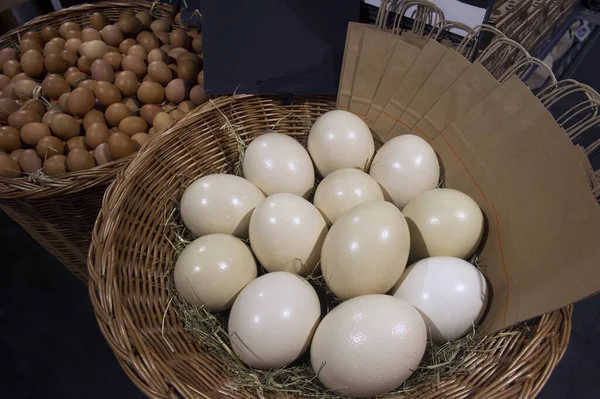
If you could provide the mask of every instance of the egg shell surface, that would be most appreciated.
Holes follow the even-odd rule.
[[[252,253],[246,244],[234,236],[223,234],[210,234],[199,238],[188,244],[178,257],[174,271],[174,278],[176,289],[188,303],[197,306],[204,306],[209,312],[219,312],[230,308],[239,292],[257,276],[257,266]]]
[[[285,271],[305,276],[312,272],[317,265],[321,255],[321,249],[328,231],[324,218],[314,205],[301,197],[293,194],[276,194],[269,197],[256,208],[250,220],[249,235],[252,249],[262,266],[269,271]]]
[[[324,242],[321,254],[321,266],[324,279],[330,290],[338,297],[344,300],[367,294],[382,294],[388,292],[398,280],[404,271],[409,254],[410,242],[409,230],[403,215],[394,205],[384,201],[370,201],[355,206],[341,216],[331,228]]]
[[[480,242],[483,235],[484,223],[483,213],[475,201],[467,195],[457,190],[442,188],[428,191],[408,203],[403,210],[410,230],[411,240],[410,261],[415,261],[429,257],[438,256],[451,256],[465,259],[475,251]]]
[[[240,238],[247,238],[250,220],[253,211],[265,198],[264,194],[250,182],[240,177],[227,174],[212,174],[200,178],[189,185],[186,189],[180,203],[180,208],[183,221],[187,228],[198,236],[214,233],[230,234]]]
[[[487,286],[485,278],[478,269],[463,259],[439,256],[424,259],[408,267],[392,291],[394,296],[404,300],[413,306],[421,313],[432,339],[436,343],[458,339],[473,330],[473,326],[478,322],[485,310],[487,302]]]
[[[313,287],[303,278],[287,272],[272,272],[259,277],[246,286],[239,294],[231,310],[228,325],[228,333],[232,349],[243,362],[252,367],[262,369],[273,369],[283,367],[293,362],[307,350],[320,319],[321,308],[318,296]]]
[[[431,146],[423,139],[415,135],[405,134],[394,138],[384,144],[377,152],[373,160],[369,174],[381,185],[387,200],[391,200],[401,211],[410,200],[414,199],[426,191],[437,188],[439,180],[440,170],[437,155]]]
[[[329,226],[330,226],[344,213],[357,204],[373,200],[383,200],[384,198],[382,191],[378,183],[369,175],[358,169],[348,168],[343,168],[335,171],[331,173],[320,182],[315,193],[314,200],[315,205],[323,215]]]
[[[357,297],[347,301],[336,307],[325,316],[316,331],[311,346],[311,362],[313,369],[324,386],[341,394],[353,397],[364,398],[384,394],[396,388],[412,374],[419,364],[425,352],[427,338],[425,325],[422,318],[416,309],[403,300],[387,295],[376,294]]]
[[[321,115],[314,123],[308,135],[307,146],[310,155],[319,174],[324,177],[337,169],[348,168],[358,168],[365,171],[373,156],[375,147],[373,138],[369,128],[359,117],[347,111],[341,110],[334,110]]]
[[[292,193],[306,198],[313,192],[315,176],[314,169],[310,156],[304,147],[297,141],[286,135],[278,133],[268,133],[257,137],[246,147],[244,155],[243,168],[244,177],[253,183],[267,195],[282,193]]]

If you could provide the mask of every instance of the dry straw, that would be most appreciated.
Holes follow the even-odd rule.
[[[179,220],[178,201],[189,183],[205,174],[238,172],[241,152],[256,134],[272,131],[287,134],[301,141],[305,140],[308,130],[316,118],[335,106],[332,98],[294,98],[291,104],[284,104],[276,97],[240,95],[233,98],[219,98],[182,118],[177,125],[152,140],[119,176],[107,192],[94,232],[89,256],[90,294],[100,328],[126,373],[147,396],[154,398],[237,398],[285,396],[292,397],[332,398],[336,395],[323,389],[306,359],[287,369],[267,372],[248,369],[233,356],[226,333],[226,322],[223,315],[211,315],[203,310],[187,306],[173,290],[172,267],[183,246],[192,239]],[[459,399],[469,397],[503,399],[518,397],[531,398],[539,392],[565,350],[569,339],[571,322],[571,306],[484,338],[473,334],[452,343],[430,347],[420,369],[395,393],[398,397]],[[316,277],[312,282],[320,291],[325,287]]]

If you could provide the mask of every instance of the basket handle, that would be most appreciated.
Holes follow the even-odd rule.
[[[424,37],[425,29],[428,24],[432,26],[445,19],[443,11],[433,3],[423,0],[401,1],[397,8],[392,30],[396,34],[401,34],[401,23],[402,17],[406,15],[411,8],[416,7],[410,16],[413,20],[412,32],[417,35]]]
[[[552,85],[555,85],[557,82],[556,78],[551,68],[547,66],[544,62],[537,58],[533,57],[527,57],[511,67],[499,78],[499,82],[504,83],[510,76],[515,75],[522,80],[529,73],[532,68],[536,67],[540,67],[548,72],[549,77],[552,81]]]

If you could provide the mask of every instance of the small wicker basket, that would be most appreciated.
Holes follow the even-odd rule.
[[[228,385],[228,374],[221,362],[207,353],[189,334],[169,302],[169,273],[177,253],[168,241],[175,241],[174,233],[165,227],[165,221],[173,211],[187,184],[204,175],[212,173],[232,173],[239,161],[238,140],[250,141],[257,132],[264,132],[276,126],[277,132],[288,134],[303,142],[315,118],[334,108],[335,100],[328,98],[297,98],[288,106],[275,97],[239,96],[235,98],[220,98],[189,114],[175,126],[154,140],[122,171],[106,193],[102,209],[95,227],[89,257],[89,291],[100,328],[126,373],[145,394],[153,398],[240,398],[252,396],[249,392],[233,391]],[[572,306],[546,314],[533,321],[529,330],[510,328],[483,339],[483,350],[470,352],[461,361],[468,373],[421,386],[411,393],[411,398],[533,398],[538,394],[565,351],[570,337]]]
[[[34,181],[28,178],[12,178],[0,177],[0,208],[10,217],[18,223],[37,241],[57,258],[76,276],[83,281],[87,281],[86,257],[90,242],[90,237],[97,214],[100,208],[104,191],[122,167],[129,161],[129,157],[90,170],[70,173],[47,181],[43,180]],[[135,11],[150,10],[155,17],[173,19],[173,7],[144,1],[114,1],[71,7],[39,17],[0,37],[0,48],[18,46],[20,35],[28,31],[39,31],[46,26],[60,27],[62,23],[70,21],[79,23],[82,27],[89,26],[89,17],[94,12],[103,12],[110,21],[117,21],[121,12],[128,9]]]

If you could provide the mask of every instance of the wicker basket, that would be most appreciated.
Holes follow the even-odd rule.
[[[177,126],[164,133],[143,150],[118,177],[108,190],[94,232],[89,257],[90,282],[89,291],[100,328],[127,374],[146,395],[153,398],[239,398],[248,397],[249,393],[229,391],[226,384],[228,377],[220,361],[203,352],[202,347],[185,330],[169,301],[167,289],[169,271],[175,256],[174,248],[166,241],[175,239],[173,232],[165,229],[164,224],[186,185],[202,175],[219,172],[231,172],[239,161],[238,144],[228,129],[233,126],[241,139],[250,140],[256,132],[263,132],[277,125],[277,131],[293,136],[302,142],[315,118],[334,107],[334,100],[327,98],[298,98],[290,105],[284,105],[275,97],[240,96],[236,98],[221,98],[182,119]],[[540,391],[567,347],[570,335],[572,306],[539,317],[530,330],[510,329],[485,338],[484,350],[469,353],[463,361],[471,373],[444,380],[438,384],[422,386],[411,398],[532,398]]]
[[[57,258],[76,276],[83,281],[87,281],[88,276],[86,264],[87,252],[89,248],[91,234],[96,217],[101,205],[103,193],[122,166],[126,164],[131,156],[90,170],[66,174],[64,177],[53,178],[51,182],[31,181],[27,178],[12,178],[0,177],[0,208],[10,217],[18,223],[37,241]],[[102,12],[112,21],[116,21],[123,10],[130,9],[136,11],[152,9],[152,13],[157,17],[172,19],[172,6],[158,5],[144,1],[121,2],[117,1],[78,6],[62,10],[39,17],[14,30],[9,32],[0,38],[0,48],[19,45],[19,35],[30,30],[39,31],[45,26],[53,26],[57,28],[66,21],[76,22],[83,26],[89,26],[89,16],[94,12]]]

